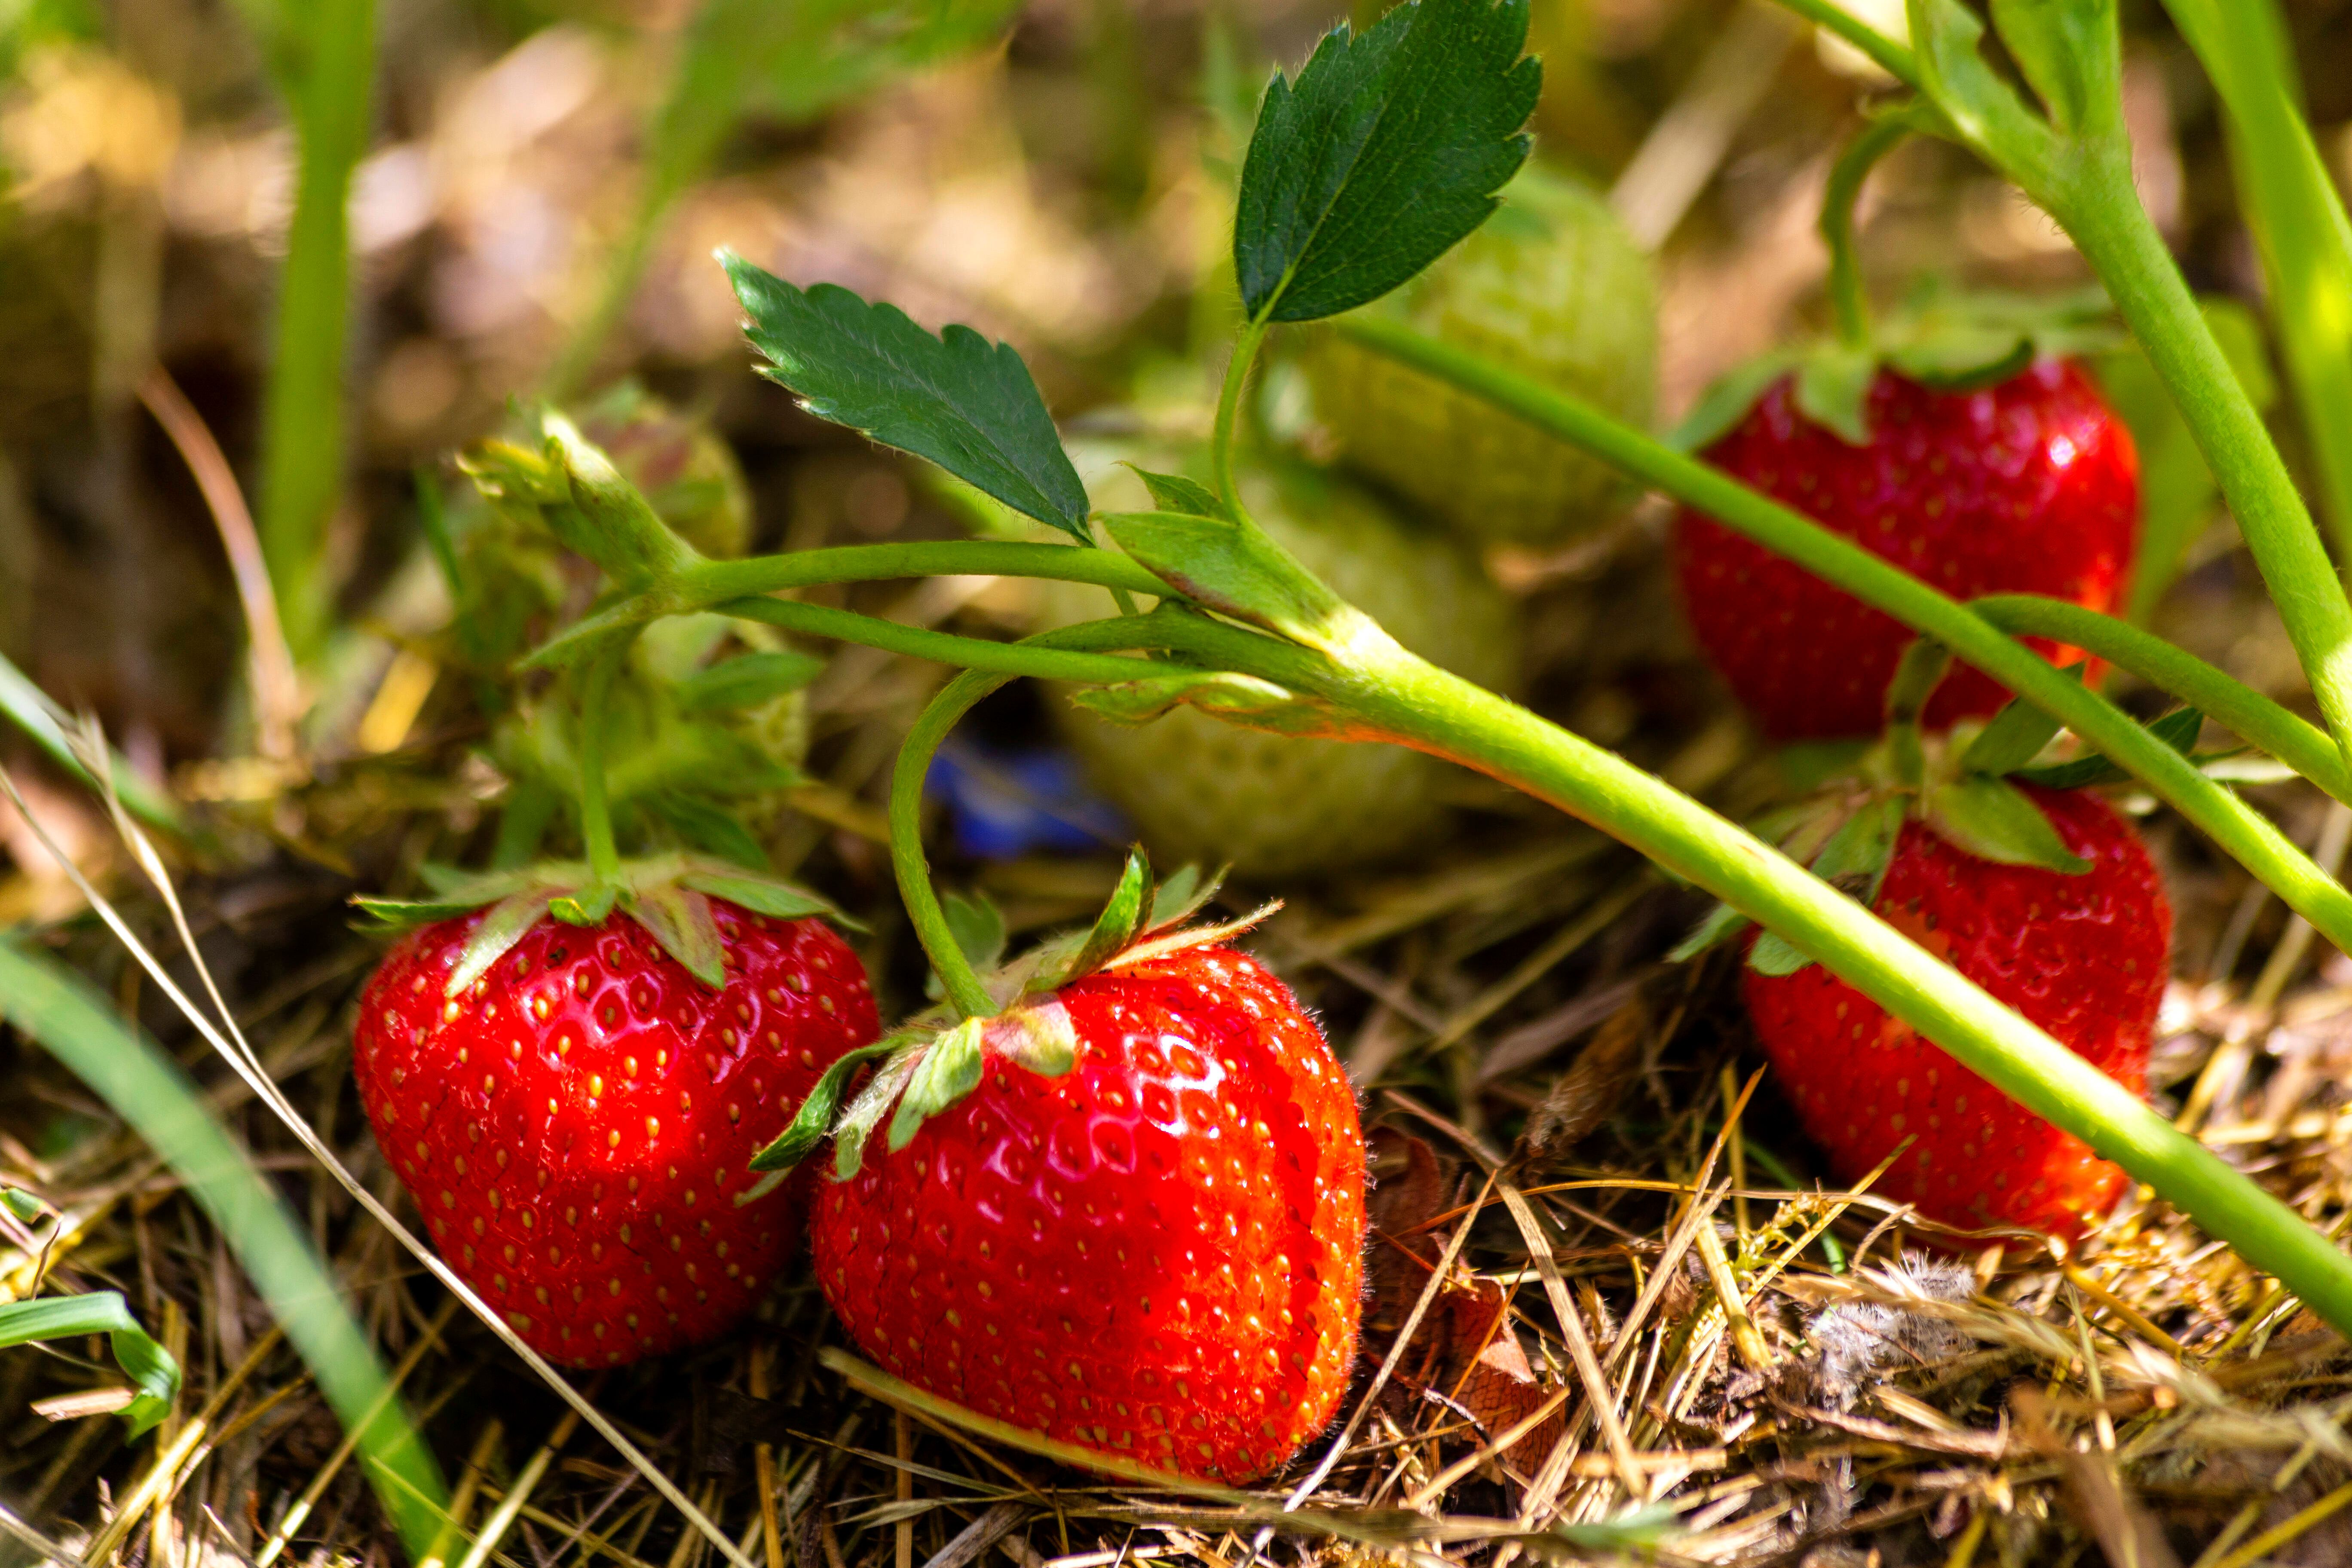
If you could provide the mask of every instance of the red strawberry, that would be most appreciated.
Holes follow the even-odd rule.
[[[443,1257],[543,1355],[565,1365],[611,1365],[709,1339],[743,1317],[785,1263],[801,1230],[805,1182],[739,1207],[733,1198],[759,1180],[745,1169],[751,1154],[777,1134],[827,1065],[878,1034],[876,1009],[860,961],[836,934],[816,920],[776,920],[712,900],[726,968],[724,990],[703,985],[635,921],[615,913],[597,927],[565,925],[544,916],[457,999],[444,996],[447,980],[485,914],[446,921],[404,938],[372,978],[363,994],[353,1052],[359,1089],[381,1148],[417,1202]]]
[[[860,1346],[895,1374],[990,1415],[1159,1467],[1236,1483],[1275,1470],[1331,1418],[1354,1362],[1362,1275],[1365,1157],[1352,1090],[1318,1030],[1287,989],[1248,956],[1203,945],[1096,972],[1055,994],[1076,1041],[1076,1065],[1060,1078],[1039,1077],[986,1047],[978,1087],[927,1121],[898,1152],[870,1145],[854,1175],[822,1189],[813,1229],[816,1268],[826,1296]]]
[[[1873,1190],[1962,1227],[2014,1224],[2071,1239],[2111,1208],[2128,1179],[2082,1142],[2032,1115],[1817,964],[1785,976],[1746,972],[1745,998],[1765,1053],[1809,1134],[1827,1151],[1841,1179],[1859,1179],[1912,1135],[1918,1140]],[[2020,786],[2089,870],[2075,874],[1977,859],[1915,819],[1903,824],[1875,907],[1880,915],[2136,1094],[2143,1091],[2154,1022],[2168,973],[2170,910],[2157,872],[2134,830],[2092,794]]]
[[[1940,392],[1881,369],[1864,405],[1871,441],[1859,447],[1803,416],[1786,376],[1765,392],[1738,426],[1705,450],[1708,461],[1956,597],[2007,592],[2048,595],[2105,611],[2124,584],[2137,536],[2137,463],[2128,431],[2074,363],[2044,358],[1994,387]],[[1674,546],[1682,599],[1700,646],[1769,735],[1780,740],[1867,734],[1879,729],[1885,690],[1913,632],[1703,515],[1682,512]],[[1933,728],[1996,710],[2005,694],[1988,676],[1961,668],[1943,685],[1924,718]],[[2072,662],[2080,653],[2028,638],[2054,662]]]

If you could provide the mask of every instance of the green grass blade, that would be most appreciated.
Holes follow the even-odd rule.
[[[173,1169],[214,1220],[305,1362],[323,1396],[345,1424],[365,1423],[360,1443],[372,1482],[412,1557],[421,1556],[432,1542],[446,1497],[436,1463],[417,1435],[401,1401],[390,1393],[383,1363],[342,1301],[339,1285],[277,1193],[257,1171],[246,1151],[213,1119],[197,1088],[159,1047],[124,1024],[79,977],[46,958],[0,941],[0,1016],[47,1049],[114,1109]]]
[[[372,118],[376,42],[374,0],[287,0],[279,30],[291,37],[292,63],[280,74],[290,93],[300,153],[296,200],[280,286],[275,345],[265,398],[260,534],[289,645],[299,660],[315,658],[327,632],[332,586],[323,580],[325,535],[342,488],[345,458],[345,361],[351,279],[347,213],[352,173],[366,148]]]
[[[137,1321],[119,1291],[98,1291],[79,1295],[47,1297],[0,1305],[0,1347],[105,1333],[119,1364],[131,1381],[137,1395],[120,1413],[129,1424],[134,1437],[153,1427],[168,1411],[182,1384],[179,1363]]]

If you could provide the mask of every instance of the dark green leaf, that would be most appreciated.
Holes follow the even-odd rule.
[[[942,914],[959,949],[975,971],[985,972],[994,969],[1002,961],[1007,937],[1007,925],[1003,912],[982,894],[964,895],[950,893],[942,898]]]
[[[835,1059],[812,1089],[785,1131],[751,1158],[750,1169],[763,1172],[791,1172],[833,1133],[835,1119],[853,1077],[869,1062],[905,1046],[905,1037],[894,1036],[874,1044],[854,1049]]]
[[[825,669],[825,660],[797,650],[746,653],[699,671],[678,683],[674,695],[680,709],[690,713],[728,711],[756,706],[803,689]]]
[[[1871,436],[1866,416],[1867,398],[1878,369],[1877,354],[1870,348],[1841,345],[1819,348],[1806,354],[1799,363],[1794,391],[1797,408],[1808,420],[1834,433],[1849,446],[1868,446]]]
[[[1292,80],[1277,76],[1267,89],[1244,167],[1236,216],[1234,262],[1245,310],[1251,318],[1299,322],[1338,314],[1379,298],[1406,281],[1480,225],[1496,205],[1496,194],[1524,162],[1530,142],[1520,132],[1538,101],[1541,68],[1521,54],[1528,27],[1528,0],[1408,0],[1361,36],[1334,28]]]
[[[1966,143],[1984,153],[2011,174],[2045,174],[2054,158],[2057,140],[2051,129],[1991,68],[1980,52],[1984,23],[1960,0],[1911,0],[1914,47],[1927,94]]]
[[[2116,121],[2120,110],[2120,58],[2116,9],[2113,0],[1990,0],[1994,26],[2023,78],[2041,100],[2052,121],[2063,132],[2079,133],[2105,128]]]
[[[1890,795],[1871,799],[1849,816],[1827,839],[1811,865],[1815,875],[1847,892],[1866,908],[1874,907],[1906,816],[1906,801],[1901,795]]]
[[[739,299],[751,318],[747,335],[771,364],[761,373],[792,391],[810,414],[859,430],[877,442],[921,456],[1010,507],[1087,542],[1086,491],[1066,453],[1038,390],[1016,352],[957,324],[935,338],[890,304],[869,304],[847,289],[823,283],[804,291],[730,254],[721,254]]]
[[[1229,515],[1223,505],[1209,488],[1183,476],[1153,472],[1130,463],[1127,464],[1144,483],[1156,507],[1160,510],[1223,520]]]
[[[2057,720],[2024,699],[2012,699],[1969,744],[1960,760],[1964,770],[2000,777],[2029,765],[2062,728]],[[2080,679],[2084,666],[2071,666],[2068,672]]]
[[[2204,715],[2198,709],[2185,706],[2167,713],[2149,722],[2146,727],[2149,733],[2180,754],[2190,754],[2202,728]]]
[[[1728,905],[1717,904],[1667,955],[1668,963],[1686,962],[1714,948],[1748,928],[1753,922]]]
[[[1158,577],[1196,602],[1326,652],[1334,652],[1350,626],[1363,618],[1259,529],[1247,521],[1172,512],[1123,512],[1105,514],[1102,524],[1122,548]]]
[[[892,1152],[905,1148],[926,1120],[959,1103],[979,1082],[982,1066],[984,1028],[992,1019],[977,1017],[966,1019],[940,1036],[923,1052],[906,1086],[888,1130],[886,1145]]]
[[[1937,788],[1927,799],[1927,825],[1952,844],[1977,858],[2004,864],[2032,866],[2072,875],[2088,871],[2091,863],[2069,852],[2053,826],[2034,804],[2008,781],[1975,773]]]
[[[1141,923],[1149,897],[1150,883],[1149,861],[1141,848],[1131,849],[1117,886],[1078,952],[1070,962],[1063,979],[1073,978],[1091,973],[1133,941]]]
[[[2063,763],[2016,770],[2010,775],[2021,782],[2054,789],[2081,788],[2125,782],[2132,776],[2103,755],[2092,754]],[[2193,708],[2183,707],[2168,713],[2144,726],[2149,733],[2178,752],[2189,756],[2203,725],[2203,713]]]
[[[1163,880],[1156,890],[1142,929],[1148,933],[1162,931],[1181,924],[1205,907],[1220,891],[1229,868],[1222,868],[1203,877],[1199,866],[1188,864]]]

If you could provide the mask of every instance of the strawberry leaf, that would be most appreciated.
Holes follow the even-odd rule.
[[[1156,507],[1160,510],[1212,518],[1227,518],[1229,514],[1222,502],[1209,488],[1182,476],[1157,473],[1130,463],[1126,465],[1143,481]]]
[[[1840,345],[1821,347],[1802,357],[1798,366],[1794,391],[1797,408],[1811,422],[1833,432],[1849,446],[1866,447],[1872,439],[1864,407],[1878,368],[1877,356],[1870,348]]]
[[[512,949],[547,910],[552,896],[548,890],[518,892],[494,905],[467,940],[444,988],[444,996],[455,998],[480,979],[505,953]]]
[[[632,916],[668,954],[705,985],[717,990],[725,985],[724,948],[708,896],[672,882],[663,881],[635,890],[629,910]]]
[[[1108,513],[1100,519],[1106,530],[1136,561],[1185,596],[1209,607],[1325,652],[1336,652],[1347,621],[1364,618],[1253,524],[1219,516],[1161,511]]]
[[[725,660],[679,681],[673,691],[679,710],[689,714],[730,711],[759,705],[804,688],[826,668],[824,659],[797,651],[751,652]]]
[[[751,321],[747,335],[771,364],[761,373],[793,392],[804,410],[822,419],[856,428],[876,442],[919,456],[1015,510],[1087,542],[1086,491],[1063,447],[1041,395],[1017,352],[961,325],[950,325],[936,338],[891,305],[866,301],[847,289],[823,283],[804,291],[729,252],[719,258]]]
[[[939,1037],[919,1057],[900,1098],[887,1135],[887,1149],[895,1152],[905,1148],[926,1120],[961,1100],[979,1082],[982,1068],[984,1026],[992,1020],[985,1017],[967,1018]]]
[[[1003,912],[983,895],[965,896],[950,892],[942,899],[942,914],[960,951],[975,970],[984,972],[994,968],[1001,963],[1007,938],[1007,925]]]
[[[1961,758],[1961,766],[1968,771],[1993,776],[2010,775],[2029,765],[2062,728],[2055,718],[2023,699],[2014,699],[2005,705],[1968,746]],[[2079,662],[2064,670],[2079,682],[2084,677],[2085,666]]]
[[[902,1044],[844,1111],[835,1130],[835,1180],[844,1182],[854,1176],[862,1163],[863,1153],[875,1128],[905,1089],[928,1052],[926,1047]]]
[[[660,791],[640,796],[641,804],[691,848],[709,854],[733,865],[762,872],[771,865],[765,849],[738,820],[719,805],[702,797],[673,791]]]
[[[1329,735],[1336,729],[1327,706],[1258,678],[1232,672],[1186,670],[1071,691],[1072,703],[1114,723],[1134,726],[1155,721],[1178,706],[1191,706],[1231,722],[1279,733],[1304,736]]]
[[[1743,363],[1710,384],[1686,416],[1666,437],[1667,444],[1685,453],[1699,451],[1729,432],[1744,419],[1757,400],[1797,364],[1797,355],[1778,351]]]
[[[1905,819],[1905,802],[1902,796],[1891,795],[1872,800],[1853,813],[1822,845],[1811,868],[1815,875],[1847,892],[1867,908],[1875,905]]]
[[[1182,923],[1206,906],[1221,889],[1229,868],[1223,868],[1204,877],[1198,865],[1187,864],[1163,880],[1155,891],[1143,928],[1146,933],[1155,933]]]
[[[1666,955],[1669,963],[1685,963],[1719,945],[1750,926],[1753,921],[1727,904],[1718,904]]]
[[[1019,1005],[982,1022],[982,1037],[988,1048],[1029,1071],[1044,1077],[1059,1077],[1074,1067],[1080,1042],[1066,1007],[1056,998],[1050,997],[1040,1003]]]
[[[548,912],[557,920],[574,926],[593,927],[601,925],[610,915],[618,900],[620,889],[609,883],[595,883],[572,893],[556,895],[551,901]]]
[[[1084,942],[1063,973],[1064,981],[1090,973],[1132,942],[1143,919],[1150,885],[1149,860],[1140,847],[1131,850],[1114,891]]]
[[[835,1119],[853,1078],[870,1061],[901,1048],[908,1043],[905,1035],[894,1035],[876,1043],[849,1051],[835,1060],[817,1080],[784,1132],[754,1154],[749,1163],[751,1170],[771,1173],[790,1173],[833,1133]],[[762,1194],[755,1191],[738,1200],[743,1202]]]
[[[1974,773],[1934,789],[1927,800],[1927,820],[1930,827],[1953,845],[1980,858],[2004,864],[2032,866],[2068,874],[2089,871],[2092,864],[2069,851],[2048,819],[2026,795],[2004,780]]]
[[[2126,782],[2132,776],[2103,755],[2094,754],[2063,763],[2015,770],[2011,775],[2018,780],[2053,789],[2071,789]],[[2183,756],[2191,755],[2204,720],[2201,710],[2183,706],[2144,725],[2147,731]]]
[[[679,885],[772,918],[787,920],[820,916],[835,924],[856,931],[866,929],[829,901],[782,879],[719,867],[696,867],[677,878]]]
[[[1267,89],[1243,169],[1236,216],[1234,260],[1245,310],[1250,319],[1300,322],[1334,315],[1378,299],[1409,279],[1479,226],[1496,208],[1496,194],[1526,160],[1530,142],[1521,132],[1539,95],[1540,67],[1521,55],[1528,23],[1528,0],[1407,0],[1364,34],[1335,27],[1292,79],[1277,75]]]
[[[1774,931],[1762,931],[1749,952],[1748,968],[1769,976],[1779,977],[1796,973],[1811,964],[1815,961]]]

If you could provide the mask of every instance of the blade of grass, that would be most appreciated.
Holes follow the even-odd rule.
[[[350,283],[348,208],[352,174],[366,147],[373,112],[376,45],[374,0],[285,0],[279,28],[289,36],[290,62],[285,73],[299,147],[296,198],[280,282],[274,348],[265,396],[260,535],[289,644],[299,660],[316,656],[329,628],[331,585],[323,581],[326,533],[343,484],[346,433],[344,384]]]
[[[437,1501],[445,1496],[436,1467],[398,1400],[384,1397],[387,1375],[366,1336],[342,1302],[338,1283],[310,1246],[306,1234],[242,1148],[211,1118],[201,1090],[153,1041],[123,1023],[79,977],[41,955],[0,942],[0,1015],[63,1063],[121,1116],[171,1167],[219,1228],[310,1368],[321,1393],[340,1417],[358,1431],[360,1446],[375,1465],[401,1476],[415,1492]],[[399,1489],[379,1487],[379,1495],[413,1556],[430,1546],[438,1521]]]

